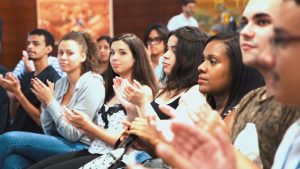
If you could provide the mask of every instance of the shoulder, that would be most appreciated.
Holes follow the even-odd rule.
[[[181,20],[181,14],[177,14],[179,15],[176,15],[170,18],[169,22],[168,20],[168,24],[170,27],[170,24],[175,24],[174,22],[178,22],[176,21]],[[174,25],[172,25],[172,26],[173,26]]]
[[[80,78],[77,83],[76,86],[76,88],[90,88],[97,89],[104,88],[103,83],[103,79],[101,75],[100,74],[89,71],[89,72],[84,73]]]
[[[243,106],[248,104],[249,102],[253,102],[255,101],[266,92],[266,90],[265,86],[258,88],[251,91],[242,98],[239,104],[240,107],[244,107]]]
[[[188,89],[181,97],[180,101],[185,101],[190,103],[194,103],[190,105],[203,105],[201,104],[206,103],[206,99],[204,95],[199,91],[199,85],[197,85],[199,84],[195,85]]]
[[[49,56],[48,59],[49,62],[58,62],[58,61],[57,57],[51,56]]]
[[[84,73],[80,78],[78,82],[80,83],[84,83],[89,85],[92,84],[97,83],[101,83],[99,82],[103,83],[103,79],[101,75],[97,73],[89,71],[89,72]]]

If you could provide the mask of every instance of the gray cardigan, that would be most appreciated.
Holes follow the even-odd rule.
[[[90,139],[86,136],[78,129],[67,122],[63,114],[64,110],[60,104],[62,100],[64,95],[67,91],[69,84],[67,76],[63,77],[55,83],[55,87],[54,94],[55,99],[43,109],[41,116],[41,121],[43,130],[46,134],[50,135],[54,132],[59,134],[66,139],[73,142],[79,141],[86,144],[90,144],[91,143]],[[104,103],[105,93],[102,76],[98,74],[90,72],[87,72],[80,77],[75,86],[75,90],[69,103],[66,107],[70,110],[73,109],[85,115],[85,117],[92,121],[96,116],[96,114]]]

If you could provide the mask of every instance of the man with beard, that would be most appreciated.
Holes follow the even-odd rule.
[[[34,62],[35,72],[29,72],[24,74],[21,81],[10,72],[6,74],[4,78],[3,75],[0,75],[0,84],[6,91],[9,97],[9,123],[8,127],[6,131],[27,131],[41,133],[42,131],[40,119],[41,109],[41,103],[31,91],[31,82],[32,78],[36,78],[40,79],[43,83],[48,84],[52,83],[59,79],[59,75],[54,68],[48,65],[48,54],[52,51],[54,44],[54,38],[52,34],[45,30],[41,29],[35,29],[28,34],[27,43],[27,50],[29,58]]]

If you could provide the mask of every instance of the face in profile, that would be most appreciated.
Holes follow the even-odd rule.
[[[45,37],[41,35],[29,35],[27,39],[27,50],[28,56],[30,60],[36,60],[42,57],[47,57],[50,52],[51,52],[52,48],[50,46],[46,46]]]
[[[160,36],[156,29],[152,29],[149,34],[147,41],[147,44],[150,49],[152,55],[162,55],[164,53],[165,49],[165,45],[163,40]]]
[[[198,82],[200,86],[199,90],[203,93],[214,95],[220,94],[229,93],[230,89],[231,80],[232,78],[230,70],[230,61],[228,55],[227,57],[227,52],[226,45],[221,41],[217,40],[213,40],[207,44],[204,50],[203,55],[204,59],[202,63],[198,66],[199,74]]]
[[[270,93],[273,93],[269,89],[270,84],[271,70],[274,61],[271,56],[271,51],[270,40],[273,35],[273,29],[274,25],[273,23],[275,16],[276,11],[281,1],[279,0],[263,0],[265,1],[257,0],[250,0],[247,5],[244,11],[242,16],[241,23],[244,26],[240,33],[240,44],[242,53],[243,63],[249,66],[254,67],[261,72],[265,79],[266,86]]]
[[[99,50],[99,54],[98,58],[100,61],[101,62],[107,62],[109,61],[110,47],[109,43],[104,39],[98,42],[97,43],[98,48]]]
[[[171,35],[168,40],[167,46],[168,46],[167,52],[163,55],[163,71],[164,71],[166,75],[170,75],[174,66],[176,63],[176,56],[175,54],[178,41],[178,39],[175,35]]]
[[[300,65],[299,67],[300,59],[299,55],[300,51],[300,23],[298,21],[300,14],[300,6],[295,4],[294,0],[289,1],[283,1],[283,2],[279,10],[278,15],[274,23],[275,27],[274,31],[273,54],[273,58],[275,62],[273,69],[274,73],[273,77],[272,86],[274,93],[275,98],[284,103],[287,104],[300,107],[300,94],[299,90],[300,82]]]
[[[74,72],[72,71],[77,71],[81,70],[81,66],[83,62],[84,62],[86,58],[86,54],[83,53],[82,50],[81,46],[75,41],[73,40],[65,40],[61,41],[58,47],[58,54],[57,59],[58,57],[59,64],[62,70],[63,71],[67,73]]]
[[[243,57],[243,61],[246,65],[258,68],[259,69],[265,67],[264,63],[259,61],[259,57],[266,57],[270,56],[270,46],[268,45],[271,37],[273,36],[273,26],[274,12],[274,8],[276,8],[280,2],[280,0],[263,0],[265,1],[257,0],[250,0],[247,5],[243,13],[241,21],[243,28],[240,33],[240,44]],[[267,48],[267,52],[265,51]]]
[[[120,40],[116,41],[114,41],[111,45],[110,63],[114,72],[124,78],[125,77],[131,77],[131,73],[135,60],[129,47],[124,41]]]

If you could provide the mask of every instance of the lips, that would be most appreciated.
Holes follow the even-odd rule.
[[[119,65],[121,64],[113,63],[110,65],[114,68],[119,67],[117,66],[121,66]]]
[[[201,84],[199,85],[206,83],[207,83],[207,79],[200,76],[199,76],[198,80],[198,84]]]
[[[27,51],[28,55],[32,55],[36,53],[33,51]]]
[[[67,63],[63,63],[61,62],[58,64],[62,67],[67,65]]]
[[[244,51],[248,51],[254,48],[256,48],[256,46],[250,43],[242,43],[241,46],[241,50]]]
[[[163,63],[163,67],[165,68],[169,66],[169,64],[167,63]]]

